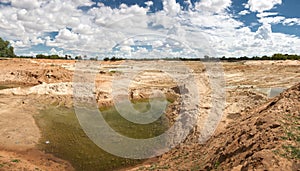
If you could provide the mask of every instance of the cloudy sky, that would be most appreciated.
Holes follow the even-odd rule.
[[[278,53],[300,54],[300,0],[294,0],[0,0],[0,37],[10,41],[18,55],[55,54],[63,55],[68,54],[73,56],[78,55],[97,56],[101,57],[115,55],[119,57],[145,58],[150,57],[200,57],[204,55],[217,56],[255,56],[270,55]]]

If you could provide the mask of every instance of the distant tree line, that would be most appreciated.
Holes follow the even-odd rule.
[[[265,55],[261,57],[256,56],[252,57],[242,56],[244,57],[227,57],[223,56],[223,57],[219,59],[224,60],[230,61],[247,60],[300,60],[300,56],[295,54],[291,55],[290,54],[286,54],[276,53],[271,56],[267,56]]]
[[[37,57],[35,58],[40,59],[67,59],[65,57],[61,57],[58,55],[47,55],[39,54],[35,56]]]
[[[70,55],[66,55],[63,57],[62,57],[58,55],[47,55],[40,54],[36,55],[36,58],[39,59],[72,59],[72,56]]]
[[[218,57],[211,57],[207,55],[206,55],[202,58],[190,58],[182,57],[164,58],[157,58],[160,60],[167,60],[171,61],[175,60],[188,61],[200,61],[198,60],[205,61],[223,60],[230,61],[251,60],[300,60],[300,55],[298,55],[292,54],[294,55],[287,54],[283,54],[277,53],[271,56],[267,56],[265,55],[260,57],[256,56],[250,57],[245,56],[239,57],[226,57],[224,56],[220,58]],[[102,60],[107,61],[111,61],[124,60],[124,58],[118,58],[113,56],[112,58],[106,57]],[[129,60],[143,61],[147,61],[156,60],[158,59],[146,58],[132,58]]]
[[[124,60],[124,58],[118,58],[114,56],[110,58],[108,57],[106,57],[102,60],[107,61],[115,61]]]
[[[9,41],[4,41],[0,36],[0,57],[16,57],[15,53],[14,52],[14,48],[11,46]]]

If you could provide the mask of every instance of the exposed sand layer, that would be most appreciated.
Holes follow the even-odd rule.
[[[22,88],[20,87],[16,88],[6,89],[0,90],[0,94],[4,94],[9,95],[9,94],[14,95],[18,95],[23,96],[35,94],[36,95],[62,95],[60,96],[68,95],[72,95],[73,93],[72,83],[68,82],[63,82],[65,83],[50,83],[52,84],[43,83],[35,86]]]

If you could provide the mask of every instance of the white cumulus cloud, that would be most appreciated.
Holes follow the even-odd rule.
[[[148,6],[152,6],[153,5],[153,1],[148,1],[144,3]]]
[[[217,13],[223,12],[225,10],[229,7],[230,7],[231,3],[232,3],[231,0],[200,0],[202,1],[198,2],[195,4],[196,8],[197,9],[205,12],[205,11]]]
[[[170,15],[175,15],[179,13],[181,11],[180,4],[177,3],[176,0],[163,0],[163,8],[166,13]]]
[[[291,26],[296,25],[300,25],[300,18],[288,18],[284,20],[283,23],[285,25]]]
[[[239,14],[240,15],[246,15],[251,13],[247,10],[242,10],[244,11],[240,11]]]
[[[260,27],[258,29],[256,33],[255,38],[263,39],[266,40],[271,38],[272,31],[271,26],[270,24],[265,24]]]
[[[40,2],[37,0],[11,0],[11,4],[13,7],[25,9],[30,9],[28,10],[38,8],[40,6]]]
[[[247,7],[253,12],[261,12],[273,9],[274,7],[274,6],[282,4],[282,0],[248,0],[248,4],[247,2],[246,7]]]
[[[65,29],[61,29],[56,37],[56,39],[58,39],[62,41],[72,41],[70,40],[75,41],[78,39],[78,35],[72,32],[68,29],[64,28]]]

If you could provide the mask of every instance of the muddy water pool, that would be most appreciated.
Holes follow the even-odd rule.
[[[131,166],[143,162],[142,160],[127,159],[115,156],[106,152],[93,143],[87,136],[82,129],[77,119],[74,109],[63,107],[62,106],[58,107],[53,105],[41,110],[39,114],[35,116],[36,121],[42,133],[42,137],[38,146],[38,148],[48,153],[51,153],[58,157],[70,162],[76,170],[111,170],[119,168]],[[168,127],[168,122],[164,114],[157,120],[151,124],[141,125],[130,122],[123,118],[114,107],[102,109],[101,112],[107,123],[117,132],[126,136],[134,138],[149,138],[162,134]],[[147,111],[149,107],[149,103],[144,101],[134,103],[134,108],[140,111]]]

